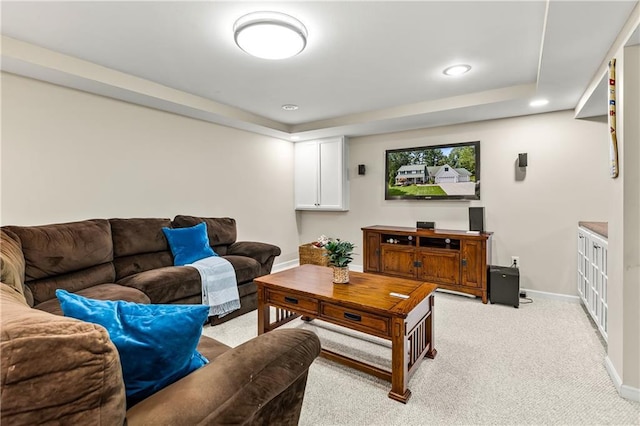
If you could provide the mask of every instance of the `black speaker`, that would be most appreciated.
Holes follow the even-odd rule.
[[[364,164],[360,164],[359,166],[358,164],[358,174],[361,175],[365,175],[365,166]]]
[[[425,229],[434,229],[435,227],[435,222],[431,222],[419,221],[416,224],[416,228]]]
[[[484,232],[484,218],[485,214],[484,211],[484,207],[469,207],[469,231],[477,231]]]
[[[519,153],[518,156],[518,166],[521,167],[527,167],[528,163],[527,158],[527,153]]]

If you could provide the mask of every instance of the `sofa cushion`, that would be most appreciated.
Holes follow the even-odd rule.
[[[21,243],[26,265],[25,270],[25,282],[80,270],[93,266],[113,261],[113,248],[110,223],[102,218],[71,223],[24,227],[16,226],[6,227],[19,237]]]
[[[172,224],[173,228],[182,228],[196,225],[202,222],[206,223],[209,240],[210,244],[218,255],[222,256],[226,254],[227,247],[235,242],[237,238],[236,220],[232,218],[211,218],[191,216],[179,215],[173,219]]]
[[[210,246],[205,223],[200,223],[191,227],[174,229],[163,227],[162,230],[168,240],[171,251],[174,257],[174,266],[183,266],[211,256],[217,256]]]
[[[109,219],[112,231],[114,256],[119,257],[139,254],[165,251],[169,251],[169,247],[166,239],[162,231],[162,227],[171,227],[171,220],[167,218],[143,218],[121,219],[116,218],[114,219]]]
[[[55,299],[55,290],[60,288],[72,292],[77,292],[99,284],[115,282],[115,272],[113,264],[111,262],[93,266],[82,270],[27,282],[27,286],[32,290],[35,305],[45,302],[49,300]]]
[[[152,303],[172,303],[177,300],[193,296],[200,296],[202,288],[200,274],[196,269],[191,267],[175,266],[154,269],[126,277],[117,281],[118,284],[124,285],[138,289],[147,295],[150,299]]]
[[[238,285],[238,288],[239,296],[241,300],[244,307],[244,301],[241,299],[249,295],[256,294],[257,292],[257,286],[254,281],[248,281],[248,282]]]
[[[100,300],[110,300],[115,301],[120,300],[132,302],[136,303],[149,304],[150,300],[144,293],[134,288],[116,284],[108,283],[94,286],[75,292],[84,297]],[[54,298],[46,301],[35,306],[35,308],[44,311],[57,315],[63,315],[58,298]]]
[[[167,251],[148,253],[144,253],[114,258],[114,265],[116,273],[116,281],[128,276],[153,269],[156,269],[164,267],[173,266],[173,255],[168,249]]]
[[[66,424],[71,425],[89,424],[122,425],[125,420],[125,394],[118,354],[105,329],[97,325],[51,314],[28,307],[13,289],[4,284],[0,284],[0,312],[2,319],[0,346],[0,368],[2,404],[0,423],[4,425]],[[78,392],[79,384],[83,392]]]
[[[206,364],[208,360],[196,350],[202,331],[202,326],[208,316],[209,307],[201,305],[153,305],[139,304],[123,301],[101,301],[87,298],[58,289],[56,293],[65,315],[101,325],[106,328],[112,341],[118,349],[123,373],[128,408]]]
[[[259,262],[254,259],[248,257],[240,256],[228,255],[223,257],[231,263],[235,269],[237,282],[239,284],[247,282],[252,280],[257,277],[261,275],[261,266]]]

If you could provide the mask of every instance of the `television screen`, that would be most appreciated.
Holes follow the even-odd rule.
[[[480,141],[468,142],[389,150],[386,151],[385,168],[386,172],[385,199],[389,200],[402,199],[429,200],[480,200]]]

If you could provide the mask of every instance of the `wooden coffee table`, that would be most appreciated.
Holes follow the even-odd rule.
[[[391,341],[392,349],[391,372],[322,348],[321,356],[391,382],[390,398],[406,403],[412,393],[407,387],[408,378],[416,369],[424,357],[434,358],[437,353],[433,341],[433,294],[438,285],[417,281],[349,271],[350,282],[346,284],[333,284],[332,279],[332,268],[308,264],[280,272],[260,277],[255,280],[258,290],[258,334],[263,334],[301,316],[306,320],[319,319]],[[275,317],[272,323],[270,306],[275,307]],[[408,297],[399,297],[393,294],[405,295]]]

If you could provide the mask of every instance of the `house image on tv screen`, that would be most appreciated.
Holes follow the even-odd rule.
[[[439,166],[428,166],[424,164],[416,165],[404,165],[399,168],[395,180],[395,184],[399,186],[403,185],[420,184],[462,183],[471,181],[471,172],[464,168],[454,168],[447,164]]]

